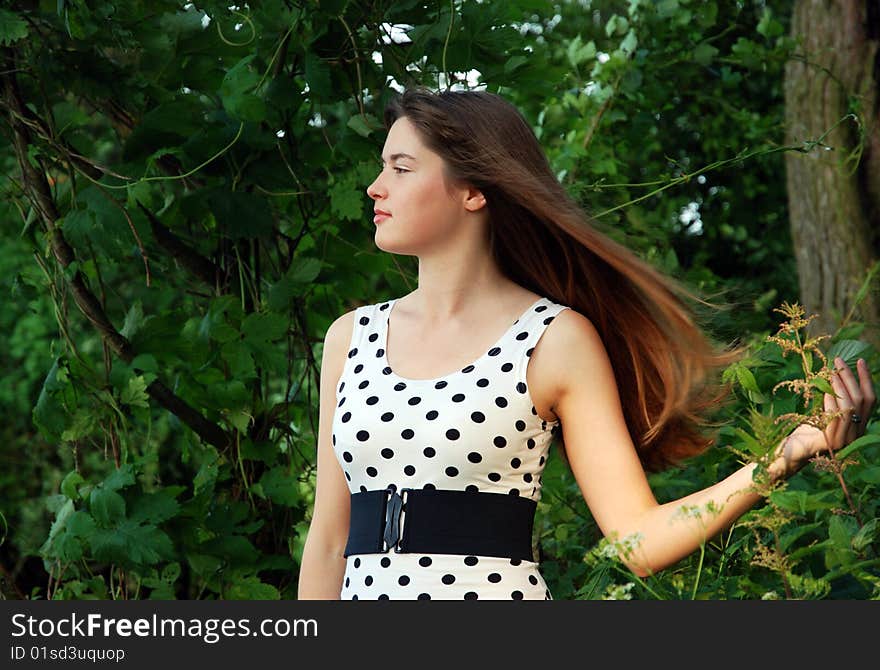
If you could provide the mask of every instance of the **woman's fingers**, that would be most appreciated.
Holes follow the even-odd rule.
[[[837,415],[826,427],[825,432],[828,442],[828,448],[835,450],[839,449],[847,443],[851,428],[852,404],[848,392],[836,374],[831,377],[831,384],[835,394],[825,394],[824,401],[826,411]]]
[[[877,400],[871,376],[867,363],[864,359],[857,360],[857,367],[859,375],[859,384],[863,400],[862,415],[866,419],[872,412]]]

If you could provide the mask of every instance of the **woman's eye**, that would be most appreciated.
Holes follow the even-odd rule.
[[[409,171],[401,168],[396,167],[394,168],[393,168],[398,174],[407,172]]]

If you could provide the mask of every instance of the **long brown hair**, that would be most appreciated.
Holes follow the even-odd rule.
[[[713,372],[739,358],[745,349],[721,349],[701,328],[687,299],[715,308],[676,280],[645,262],[632,251],[603,234],[557,180],[535,134],[515,106],[497,94],[479,90],[434,92],[422,85],[406,89],[387,104],[384,115],[386,130],[402,115],[413,124],[426,146],[443,158],[446,180],[476,186],[486,198],[489,214],[489,233],[492,253],[502,272],[517,284],[586,315],[600,334],[613,366],[626,423],[642,463],[648,471],[658,471],[704,451],[716,439],[702,430],[711,424],[709,413],[718,409],[729,388],[716,380]]]

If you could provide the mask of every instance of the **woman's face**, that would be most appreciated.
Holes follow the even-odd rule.
[[[374,201],[374,210],[388,215],[375,217],[377,247],[389,252],[410,255],[420,255],[439,246],[452,243],[464,220],[467,189],[455,189],[445,184],[443,176],[443,162],[440,156],[424,146],[411,123],[406,117],[400,117],[394,122],[387,135],[382,154],[382,171],[365,191]]]

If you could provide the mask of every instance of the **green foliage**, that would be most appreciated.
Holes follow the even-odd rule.
[[[0,217],[4,241],[0,263],[9,308],[0,313],[0,399],[7,419],[0,435],[4,567],[16,577],[13,596],[33,598],[292,598],[313,498],[321,342],[329,324],[345,310],[415,284],[415,265],[376,250],[364,190],[373,177],[384,137],[380,118],[393,89],[415,83],[464,86],[469,72],[479,72],[480,85],[509,97],[532,124],[561,180],[606,230],[662,269],[741,308],[708,324],[719,339],[761,335],[773,325],[772,306],[796,294],[781,175],[781,71],[789,52],[786,3],[509,1],[260,3],[257,9],[221,3],[65,1],[0,7],[4,77],[14,77],[20,97],[0,100],[8,124],[0,139]],[[875,587],[877,441],[866,440],[850,449],[860,462],[846,470],[862,522],[834,514],[846,506],[828,473],[805,472],[770,502],[800,519],[777,533],[792,563],[784,573],[750,563],[767,533],[749,534],[741,525],[665,574],[633,583],[609,557],[567,468],[556,458],[547,464],[541,534],[547,581],[555,597],[866,597]],[[715,480],[734,466],[735,449],[758,456],[760,417],[796,410],[794,399],[780,400],[770,389],[797,370],[771,347],[763,347],[729,373],[741,395],[724,438],[728,444],[683,469],[652,478],[660,497],[679,495]],[[866,355],[852,323],[837,345],[848,357]],[[69,258],[58,250],[60,236],[71,246]],[[13,135],[25,141],[25,153],[16,153]]]

